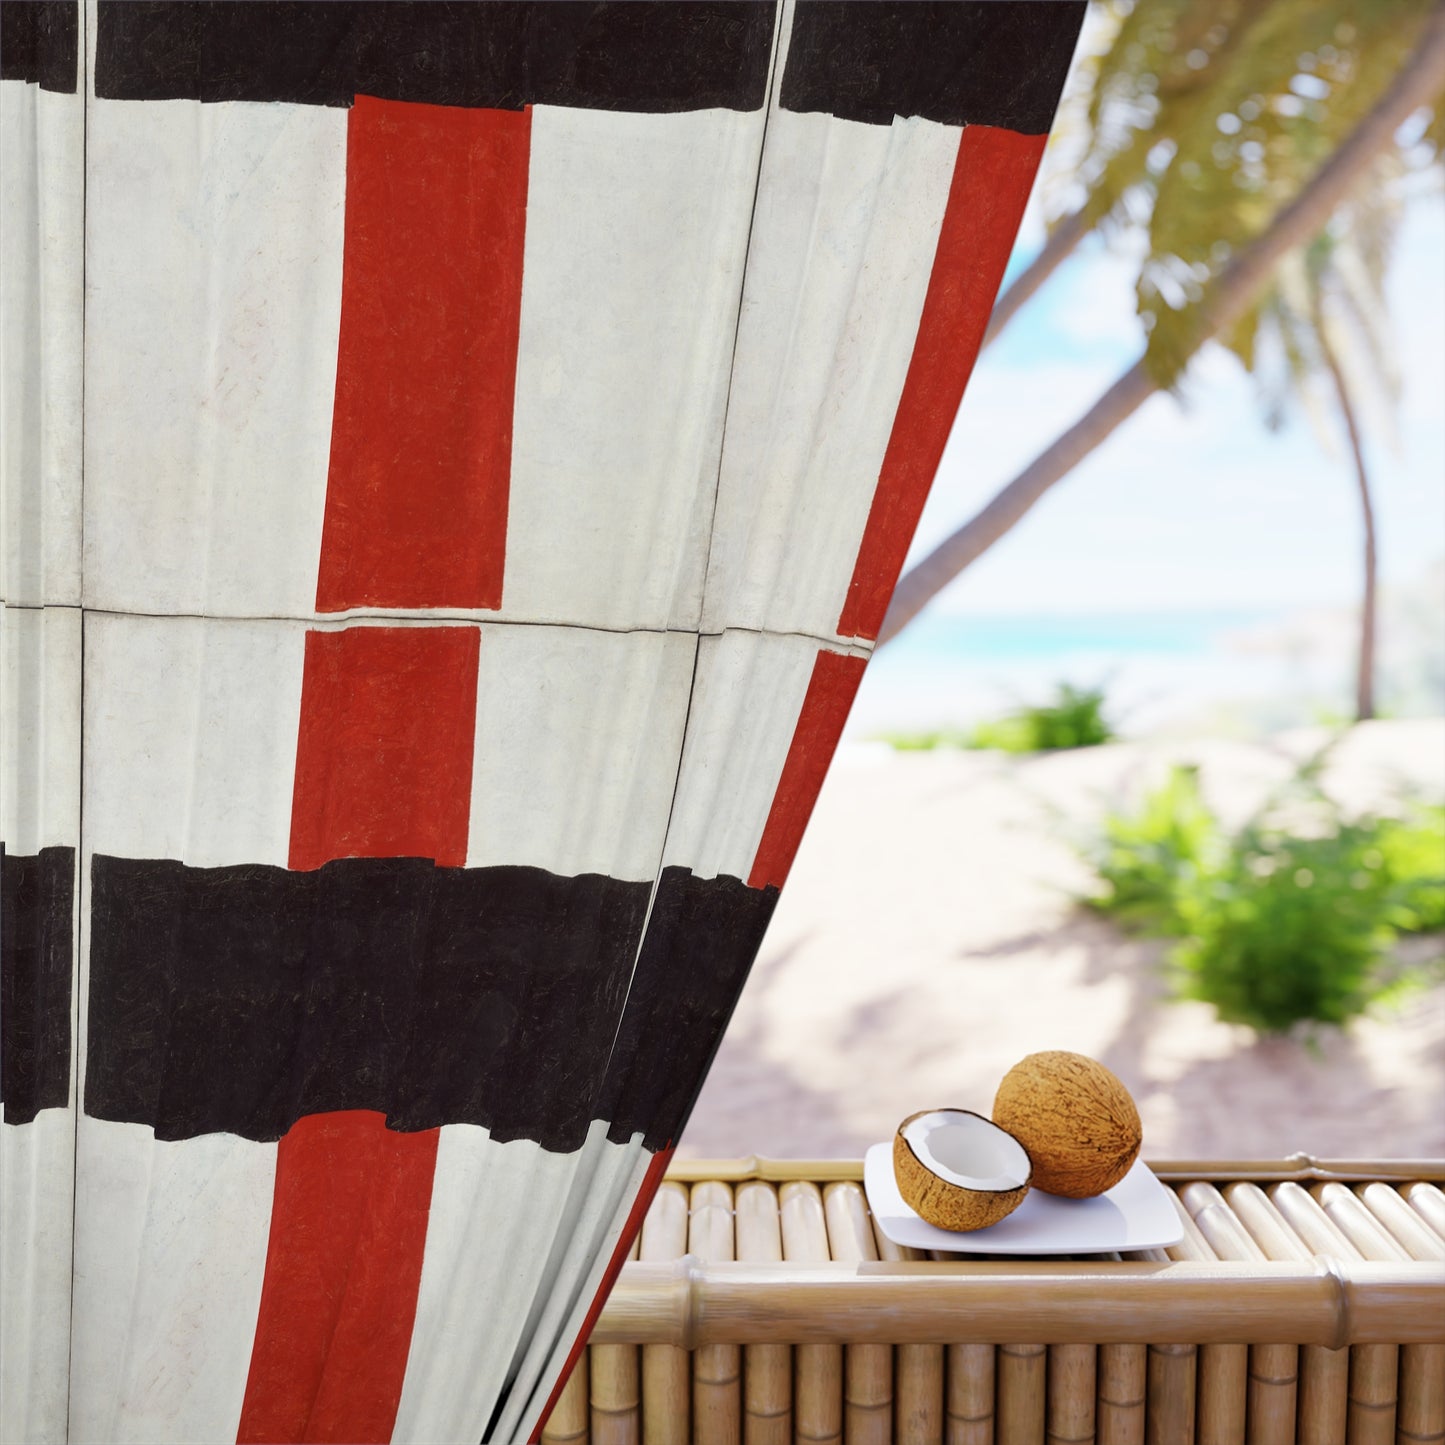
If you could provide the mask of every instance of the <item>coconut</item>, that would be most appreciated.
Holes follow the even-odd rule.
[[[1033,1164],[1033,1185],[1048,1193],[1073,1198],[1093,1197],[1105,1192],[1123,1179],[1137,1159],[1143,1138],[1140,1118],[1133,1099],[1118,1078],[1101,1063],[1080,1054],[1063,1051],[1047,1051],[1029,1055],[1008,1071],[997,1090],[992,1120],[1015,1136],[1027,1151]]]
[[[1031,1168],[1027,1152],[1007,1131],[972,1111],[939,1109],[915,1113],[901,1123],[895,1136],[893,1155],[896,1180],[904,1200],[924,1221],[949,1231],[975,1231],[996,1223],[1016,1209],[1028,1192]]]

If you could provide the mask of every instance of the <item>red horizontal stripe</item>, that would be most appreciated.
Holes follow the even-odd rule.
[[[877,637],[972,370],[1009,257],[1047,137],[970,124],[963,131],[914,350],[838,628],[840,636]]]
[[[498,607],[501,603],[508,504],[530,142],[530,112],[470,109],[358,98],[349,114],[342,300],[332,440],[317,595],[320,612],[366,607]]]
[[[862,658],[821,649],[818,654],[748,881],[750,888],[783,887],[835,751],[867,662]]]

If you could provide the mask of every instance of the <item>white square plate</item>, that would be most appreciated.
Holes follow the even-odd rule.
[[[1183,1226],[1170,1193],[1140,1159],[1118,1185],[1095,1199],[1067,1200],[1033,1189],[1013,1213],[989,1228],[968,1232],[948,1231],[924,1222],[904,1201],[897,1186],[892,1159],[892,1142],[872,1145],[865,1156],[865,1194],[882,1233],[896,1244],[924,1249],[969,1253],[1050,1255],[1132,1250],[1167,1246],[1183,1239]]]

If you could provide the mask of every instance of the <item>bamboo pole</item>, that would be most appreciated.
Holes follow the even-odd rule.
[[[1445,1260],[1445,1243],[1409,1205],[1397,1190],[1383,1183],[1376,1182],[1355,1187],[1354,1192],[1374,1217],[1411,1258],[1423,1261]]]
[[[1399,1445],[1408,1445],[1445,1438],[1445,1347],[1438,1343],[1407,1345],[1400,1353],[1399,1392],[1396,1413],[1396,1439]],[[1325,1212],[1367,1260],[1410,1259],[1408,1247],[1387,1230],[1354,1193],[1341,1183],[1318,1184],[1313,1192]]]
[[[843,1425],[842,1396],[843,1351],[839,1344],[805,1344],[795,1349],[794,1425],[796,1440],[827,1445],[841,1445]],[[779,1190],[784,1259],[790,1262],[819,1263],[830,1261],[822,1197],[816,1185],[806,1181],[789,1181]]]
[[[1200,1160],[1166,1159],[1146,1161],[1148,1168],[1165,1184],[1206,1180],[1220,1183],[1246,1179],[1266,1183],[1289,1181],[1301,1182],[1393,1180],[1445,1182],[1445,1158],[1351,1160],[1324,1158],[1301,1152],[1274,1159]],[[863,1178],[863,1159],[778,1159],[756,1155],[722,1159],[673,1159],[665,1178],[688,1183],[714,1178],[735,1184],[749,1180],[765,1180],[777,1183],[795,1180],[822,1182]]]
[[[1098,1364],[1097,1431],[1099,1440],[1110,1445],[1144,1445],[1147,1368],[1148,1350],[1144,1344],[1116,1344],[1100,1346]]]
[[[1031,1343],[1009,1343],[998,1347],[996,1364],[995,1403],[996,1445],[1044,1445],[1046,1437],[1047,1345]]]
[[[1417,1345],[1402,1352],[1397,1431],[1399,1445],[1413,1445],[1445,1441],[1445,1344]],[[1445,1261],[1445,1245],[1394,1190],[1383,1184],[1359,1186],[1355,1193],[1410,1257],[1423,1263]]]
[[[1441,1239],[1445,1239],[1445,1192],[1432,1183],[1416,1181],[1404,1185],[1400,1191],[1410,1205]]]
[[[845,1348],[844,1371],[844,1427],[848,1445],[891,1445],[893,1430],[893,1351],[891,1345],[859,1344]],[[862,1187],[856,1181],[839,1181],[828,1184],[823,1193],[825,1221],[830,1255],[835,1262],[854,1263],[877,1261],[878,1253]]]
[[[1300,1353],[1295,1438],[1299,1445],[1336,1445],[1345,1439],[1348,1415],[1349,1377],[1349,1350],[1307,1345]],[[1266,1257],[1273,1260],[1309,1261],[1313,1252],[1291,1227],[1256,1183],[1238,1182],[1225,1187],[1224,1196],[1236,1216]]]
[[[948,1370],[946,1347],[942,1344],[900,1344],[895,1349],[895,1433],[897,1445],[943,1445],[945,1438],[952,1440],[950,1419],[947,1412]],[[882,1231],[875,1216],[871,1217],[875,1246],[880,1260],[893,1262],[922,1260],[923,1251],[893,1243]],[[989,1349],[989,1369],[988,1443],[992,1443],[992,1347],[983,1347]]]
[[[1188,1439],[1190,1431],[1201,1445],[1243,1445],[1247,1402],[1248,1350],[1243,1344],[1202,1344],[1193,1360],[1187,1419],[1183,1418],[1184,1407],[1177,1404],[1168,1416],[1154,1384],[1155,1374],[1166,1371],[1165,1361],[1156,1362],[1152,1348],[1149,1361],[1150,1382],[1147,1424],[1149,1445],[1159,1445],[1168,1438],[1167,1429]],[[1173,1198],[1183,1232],[1182,1241],[1164,1251],[1169,1259],[1180,1262],[1210,1263],[1218,1258],[1176,1193]]]
[[[792,1445],[792,1350],[788,1344],[748,1344],[744,1349],[744,1445]],[[770,1183],[755,1180],[740,1184],[735,1193],[737,1258],[748,1263],[782,1263],[782,1242],[777,1191]]]
[[[1394,1445],[1399,1371],[1399,1347],[1393,1344],[1354,1345],[1350,1352],[1349,1394],[1346,1439],[1353,1445]],[[1342,1261],[1358,1261],[1363,1255],[1327,1216],[1316,1199],[1297,1183],[1288,1182],[1275,1185],[1268,1194],[1282,1216],[1316,1254]]]
[[[642,1353],[642,1445],[688,1445],[690,1430],[690,1360],[685,1349],[672,1344],[645,1344]],[[686,1252],[688,1227],[688,1192],[680,1183],[664,1181],[658,1190],[643,1222],[639,1258],[642,1263],[672,1263]]]
[[[945,1437],[945,1346],[940,1345],[900,1345],[896,1351],[896,1397],[894,1438],[897,1445],[942,1445]]]
[[[578,1359],[541,1432],[541,1445],[589,1445],[588,1359],[585,1351]]]
[[[590,1392],[590,1414],[592,1445],[637,1445],[640,1440],[640,1352],[634,1344],[596,1344],[587,1349]],[[634,1238],[628,1254],[629,1261],[637,1261],[641,1240]]]
[[[1047,1445],[1093,1445],[1096,1435],[1097,1350],[1093,1344],[1069,1344],[1049,1345],[1047,1361]]]
[[[1198,1346],[1182,1343],[1153,1343],[1148,1346],[1146,1412],[1146,1439],[1150,1445],[1188,1445],[1195,1440],[1195,1422],[1198,1382]]]
[[[844,1264],[786,1260],[783,1267],[740,1263],[707,1266],[690,1257],[667,1264],[625,1266],[592,1336],[594,1344],[668,1343],[688,1350],[702,1344],[1017,1343],[1131,1343],[1144,1339],[1166,1343],[1230,1344],[1245,1340],[1269,1344],[1439,1343],[1445,1336],[1438,1300],[1445,1283],[1445,1264],[1240,1261],[1094,1264],[1021,1262]]]
[[[946,1410],[946,1445],[995,1445],[996,1387],[996,1348],[989,1344],[962,1344],[948,1346]]]
[[[736,1445],[741,1439],[741,1354],[739,1345],[701,1345],[692,1355],[693,1445]],[[688,1251],[706,1263],[732,1261],[735,1252],[733,1191],[728,1184],[712,1179],[691,1186]]]
[[[1293,1445],[1296,1425],[1299,1366],[1299,1350],[1296,1344],[1270,1343],[1250,1345],[1247,1420],[1247,1435],[1251,1445]],[[1221,1258],[1245,1261],[1263,1261],[1266,1257],[1213,1184],[1194,1183],[1181,1190],[1181,1198],[1212,1247]]]

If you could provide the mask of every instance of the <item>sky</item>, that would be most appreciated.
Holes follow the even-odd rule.
[[[1360,520],[1353,473],[1342,438],[1329,447],[1304,413],[1294,409],[1281,431],[1267,429],[1255,384],[1231,356],[1212,344],[1197,357],[1179,396],[1157,395],[935,601],[934,607],[951,614],[1149,613],[1167,610],[1274,610],[1350,604],[1359,585]],[[1128,262],[1093,238],[1061,268],[982,358],[969,386],[910,555],[910,564],[969,516],[1088,407],[1142,350]],[[1367,451],[1377,496],[1382,579],[1387,583],[1411,583],[1445,557],[1445,203],[1437,184],[1409,202],[1389,276],[1390,321],[1403,384],[1393,444],[1384,426],[1371,427]],[[1012,269],[1025,263],[1043,238],[1037,195],[1024,224]]]
[[[870,666],[848,724],[853,739],[961,725],[1049,697],[1060,682],[1107,688],[1111,720],[1131,735],[1173,730],[1266,732],[1349,712],[1363,541],[1353,466],[1332,412],[1292,409],[1279,429],[1268,428],[1256,383],[1228,353],[1210,344],[1196,358],[1178,395],[1157,394],[946,590]],[[1375,497],[1384,603],[1378,683],[1384,707],[1407,714],[1439,711],[1445,692],[1445,629],[1434,598],[1445,586],[1445,205],[1437,173],[1415,179],[1387,279],[1390,333],[1402,386],[1393,415],[1367,418],[1367,456]],[[1143,350],[1128,260],[1094,237],[1068,260],[981,358],[963,401],[909,560],[910,565],[969,517],[1092,404]],[[1025,266],[1043,240],[1042,206],[1035,195],[1009,272]]]

